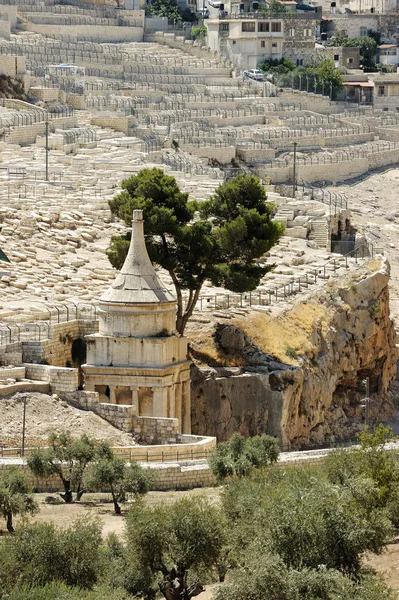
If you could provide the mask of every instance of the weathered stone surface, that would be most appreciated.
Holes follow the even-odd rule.
[[[236,431],[251,435],[265,431],[280,438],[284,445],[309,446],[352,437],[363,426],[364,416],[360,401],[365,397],[364,379],[368,376],[373,399],[370,405],[371,417],[380,420],[386,420],[393,416],[393,406],[389,393],[389,385],[395,377],[397,360],[395,332],[389,313],[389,265],[384,258],[378,271],[369,274],[366,266],[359,281],[349,280],[346,285],[336,285],[320,293],[314,300],[329,307],[330,323],[327,332],[316,320],[310,334],[312,351],[306,351],[296,366],[287,365],[264,353],[253,344],[247,344],[240,353],[246,364],[243,375],[226,370],[223,378],[205,369],[201,378],[197,373],[192,382],[192,431],[217,436],[221,441]],[[243,331],[240,340],[248,338]]]

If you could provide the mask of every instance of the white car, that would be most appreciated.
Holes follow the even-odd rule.
[[[248,77],[257,81],[264,81],[264,75],[262,71],[258,69],[249,69],[251,70],[244,71],[244,77]]]
[[[205,7],[197,10],[197,13],[202,17],[205,19],[205,18],[209,18],[210,15],[209,10],[207,7]]]
[[[220,6],[222,3],[222,1],[216,0],[208,0],[209,5],[214,8],[220,8]]]

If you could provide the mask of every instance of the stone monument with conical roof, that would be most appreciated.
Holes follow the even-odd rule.
[[[160,281],[150,260],[145,245],[142,210],[133,210],[131,243],[123,266],[112,285],[99,300],[99,333],[87,336],[87,364],[83,365],[85,380],[85,390],[99,392],[99,401],[134,406],[137,416],[178,418],[181,433],[191,433],[189,360],[187,360],[187,338],[175,335],[176,307],[175,299]]]

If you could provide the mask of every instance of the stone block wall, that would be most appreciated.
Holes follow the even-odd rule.
[[[155,417],[135,416],[133,423],[133,432],[139,441],[148,444],[175,444],[178,439],[178,435],[179,423],[177,418],[161,418]]]
[[[138,416],[136,415],[137,407],[132,405],[128,405],[99,402],[99,395],[97,392],[85,391],[80,391],[66,396],[70,403],[85,410],[91,410],[116,427],[120,430],[134,434],[138,441],[147,444],[172,444],[181,443],[181,435],[178,433],[179,425],[178,419],[172,418],[165,418]],[[195,442],[199,439],[194,436],[191,441]]]
[[[23,366],[19,367],[4,367],[0,368],[0,381],[4,381],[11,378],[12,379],[18,380],[26,378],[25,377],[25,368],[26,367]]]
[[[72,108],[79,110],[82,110],[86,108],[86,104],[84,96],[81,96],[77,94],[69,93],[66,96],[66,101],[68,105]]]
[[[49,383],[40,382],[17,381],[15,384],[0,385],[0,397],[7,397],[12,395],[18,392],[36,392],[40,393],[49,394],[51,391]]]
[[[117,131],[123,132],[126,135],[131,135],[132,127],[137,124],[137,120],[134,116],[122,117],[115,116],[115,112],[113,116],[99,116],[91,118],[91,123],[97,126],[105,128],[111,128]]]
[[[37,98],[46,102],[55,101],[59,101],[59,94],[60,90],[57,88],[41,88],[36,86],[30,88],[30,92]]]
[[[49,382],[52,393],[58,393],[61,397],[66,394],[75,392],[78,387],[78,369],[69,368],[55,367],[47,365],[29,364],[25,364],[26,378],[38,381]]]
[[[26,23],[25,30],[35,32],[47,37],[52,36],[60,37],[63,36],[69,36],[76,37],[77,41],[87,40],[100,43],[104,43],[139,42],[143,41],[144,30],[144,26],[140,27],[113,26],[101,25],[54,25],[48,24]]]
[[[2,74],[14,78],[25,73],[26,71],[26,61],[25,57],[12,55],[0,55],[0,74]]]
[[[1,348],[0,353],[0,364],[11,365],[20,365],[22,362],[22,345],[20,342],[16,342]]]
[[[189,467],[182,465],[172,463],[163,465],[141,465],[150,468],[154,473],[154,480],[153,489],[156,491],[162,491],[174,489],[189,489],[199,487],[210,487],[216,485],[216,481],[207,464],[192,465]],[[22,469],[28,476],[34,491],[40,493],[55,493],[63,491],[62,481],[55,475],[46,478],[38,478],[34,477],[26,465],[20,465]],[[0,470],[9,468],[8,464],[0,464]],[[105,488],[102,492],[108,492]]]
[[[13,128],[5,137],[6,143],[23,145],[30,144],[34,144],[38,135],[45,135],[45,121],[40,122]],[[62,128],[64,127],[69,128],[77,125],[76,117],[67,117],[63,118],[58,118],[49,122],[49,130],[53,131],[57,128]]]
[[[10,40],[10,36],[11,32],[10,22],[7,20],[0,18],[0,38],[7,40]]]
[[[45,361],[52,365],[65,367],[71,360],[71,352],[73,339],[97,332],[98,322],[90,321],[70,321],[68,322],[56,324],[51,326],[49,338],[41,341],[27,342],[22,342],[22,358],[24,363],[39,363]]]

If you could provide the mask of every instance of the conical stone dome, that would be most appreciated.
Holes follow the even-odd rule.
[[[172,295],[160,281],[150,260],[145,243],[143,221],[143,214],[141,210],[133,210],[132,235],[129,250],[122,268],[111,287],[106,291],[100,299],[100,302],[111,303],[138,304],[167,303],[175,301]]]
[[[122,268],[112,285],[99,300],[99,333],[104,335],[122,337],[150,337],[164,335],[171,335],[175,329],[176,311],[176,303],[173,296],[160,281],[151,262],[145,245],[143,221],[143,214],[141,210],[133,210],[132,235],[129,250]]]

